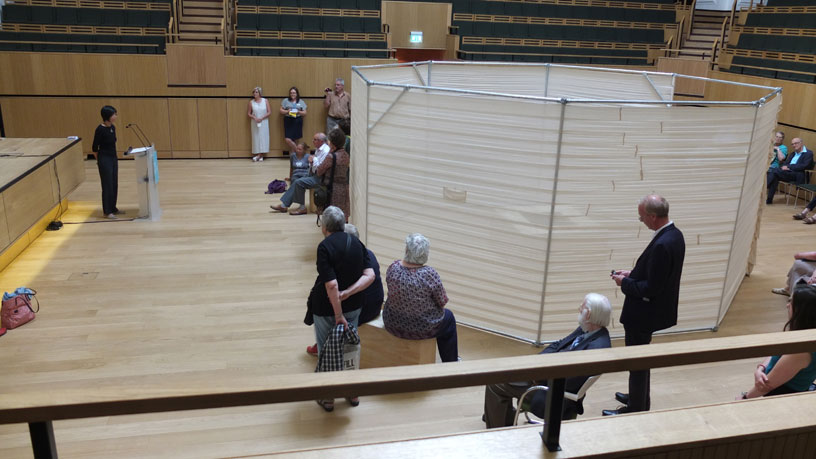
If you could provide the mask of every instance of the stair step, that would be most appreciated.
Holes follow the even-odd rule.
[[[197,8],[189,7],[185,7],[183,10],[184,16],[202,16],[213,17],[217,16],[219,18],[223,16],[223,12],[220,7],[217,9]]]
[[[200,24],[205,25],[220,24],[222,17],[195,16],[185,15],[182,20],[182,24]]]
[[[182,23],[179,27],[179,31],[183,33],[187,32],[198,33],[216,34],[220,34],[220,24],[216,25],[211,25],[189,24]]]

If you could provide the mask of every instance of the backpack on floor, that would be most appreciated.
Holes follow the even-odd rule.
[[[284,181],[275,179],[268,184],[268,189],[264,194],[272,194],[281,193],[285,192],[286,188],[286,182]]]

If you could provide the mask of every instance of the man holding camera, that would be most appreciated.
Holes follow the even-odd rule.
[[[325,96],[324,101],[324,105],[328,110],[326,124],[326,133],[328,134],[334,129],[338,127],[338,122],[344,119],[350,122],[350,114],[351,108],[350,103],[350,95],[344,91],[344,79],[336,78],[334,92],[328,87],[324,89]]]

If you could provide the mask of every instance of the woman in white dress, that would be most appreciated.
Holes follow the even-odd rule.
[[[268,100],[262,97],[262,90],[259,86],[253,89],[253,98],[249,101],[247,114],[252,120],[251,126],[253,162],[262,162],[265,154],[269,152],[269,135],[268,118],[272,112]]]

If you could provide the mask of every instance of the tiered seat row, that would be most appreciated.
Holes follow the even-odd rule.
[[[726,49],[724,55],[731,58],[730,66],[721,66],[723,70],[736,73],[812,83],[816,82],[816,6],[772,6],[782,4],[791,5],[791,2],[777,2],[768,6],[758,7],[748,12],[743,26],[735,26],[731,33],[730,47]]]
[[[236,30],[236,55],[273,56],[329,57],[388,58],[388,53],[385,34],[309,32],[282,31]]]
[[[11,51],[87,52],[156,54],[165,52],[166,28],[91,26],[46,25],[38,24],[17,24],[3,22],[0,26],[0,50]]]
[[[91,52],[140,53],[152,54],[164,52],[166,32],[170,18],[170,3],[166,1],[133,2],[86,0],[16,0],[3,7],[3,20],[0,26],[0,50],[17,51]]]
[[[376,6],[371,2],[358,2],[350,0],[339,2],[293,2],[257,0],[257,4],[248,4],[243,0],[239,0],[236,10],[237,14],[235,55],[324,57],[388,58],[386,35],[382,31],[379,3],[375,9],[358,9],[357,6]],[[334,8],[336,4],[350,5],[356,8]],[[294,3],[297,5],[284,5],[284,3]],[[321,7],[306,6],[316,4]]]
[[[668,36],[678,33],[677,6],[669,4],[594,0],[457,1],[453,3],[453,24],[460,37],[460,58],[468,60],[491,60],[629,65],[644,65],[648,63],[648,50],[664,48]]]
[[[380,10],[361,10],[310,8],[302,8],[266,6],[237,5],[237,30],[270,30],[316,32],[377,33],[381,32]]]

